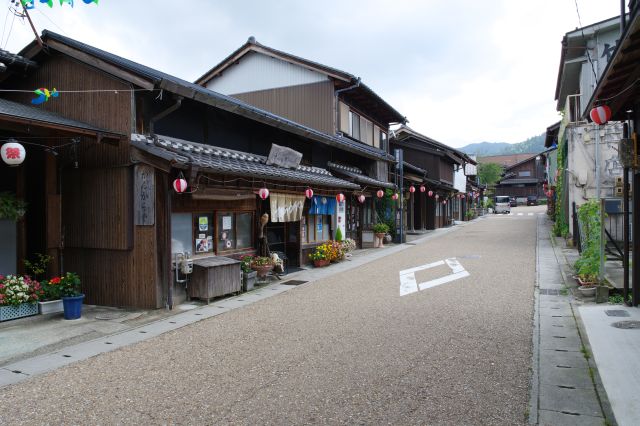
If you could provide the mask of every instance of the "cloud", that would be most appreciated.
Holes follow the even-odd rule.
[[[252,35],[265,44],[361,76],[364,82],[409,119],[416,130],[454,147],[481,141],[519,142],[544,131],[547,126],[558,120],[554,97],[561,41],[564,34],[579,25],[574,0],[540,0],[533,2],[506,0],[464,0],[452,3],[448,0],[373,0],[366,2],[347,0],[327,0],[323,2],[277,1],[194,2],[180,3],[160,0],[155,2],[129,2],[103,1],[97,6],[76,2],[74,9],[54,3],[53,9],[39,3],[31,14],[38,30],[47,28],[105,50],[188,80],[194,80],[235,50]],[[583,26],[619,15],[619,3],[596,0],[577,0]],[[8,41],[7,49],[17,51],[34,39],[29,26],[17,20]]]

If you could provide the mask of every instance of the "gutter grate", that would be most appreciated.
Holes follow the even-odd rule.
[[[295,286],[303,284],[308,282],[309,281],[299,280],[290,280],[282,283],[280,284],[285,285],[290,285]]]
[[[607,316],[618,317],[628,317],[630,316],[629,312],[628,312],[624,310],[605,310],[605,312]]]

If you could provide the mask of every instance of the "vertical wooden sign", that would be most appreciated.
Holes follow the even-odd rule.
[[[134,205],[135,225],[155,225],[155,172],[153,167],[145,165],[136,165],[134,171]]]

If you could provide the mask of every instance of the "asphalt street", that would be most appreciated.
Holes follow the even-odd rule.
[[[291,291],[197,323],[144,342],[88,359],[0,390],[0,424],[293,424],[317,423],[418,424],[526,424],[531,357],[531,339],[535,277],[536,215],[544,211],[542,207],[519,207],[508,216],[492,216],[469,223],[452,232],[346,272],[303,285]],[[449,266],[437,262],[455,258],[468,276],[400,296],[400,271],[428,264],[436,265],[415,273],[416,283],[433,283],[453,272]]]

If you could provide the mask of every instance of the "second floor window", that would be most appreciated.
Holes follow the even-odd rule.
[[[529,171],[520,171],[519,173],[519,177],[529,177],[531,176],[531,172]]]

